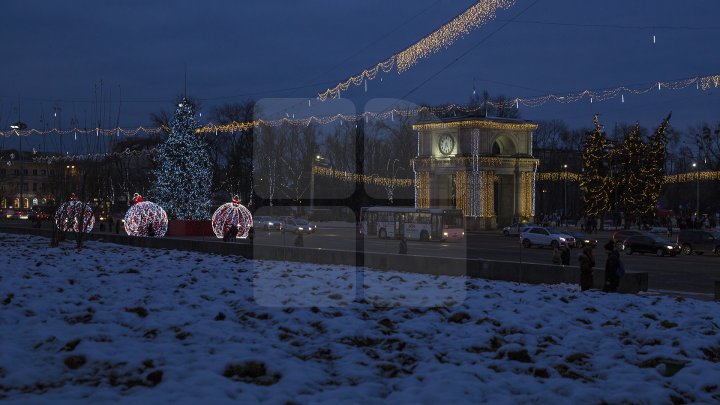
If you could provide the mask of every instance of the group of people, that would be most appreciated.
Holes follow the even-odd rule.
[[[605,277],[603,287],[603,292],[616,292],[621,278],[624,273],[624,265],[620,259],[619,253],[616,249],[615,245],[611,240],[603,246],[608,255],[605,265]],[[584,245],[578,257],[580,272],[580,285],[582,292],[593,287],[593,269],[596,265],[596,262],[592,246]],[[564,243],[562,246],[553,248],[552,264],[567,266],[570,264],[570,250]]]
[[[624,275],[624,266],[620,259],[619,253],[616,249],[612,240],[603,246],[607,254],[605,266],[605,273],[603,287],[603,292],[617,292],[621,277]],[[594,279],[593,272],[596,262],[593,252],[592,246],[584,246],[578,257],[580,272],[580,285],[582,292],[592,288]]]

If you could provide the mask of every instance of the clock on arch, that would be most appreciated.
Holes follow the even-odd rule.
[[[454,150],[455,142],[454,138],[451,135],[445,134],[439,137],[438,144],[439,149],[442,154],[447,155],[451,154]]]

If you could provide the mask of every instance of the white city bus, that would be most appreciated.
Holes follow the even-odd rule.
[[[461,210],[455,209],[427,208],[401,207],[362,207],[361,212],[361,233],[366,236],[376,236],[381,239],[390,238],[399,238],[404,235],[409,240],[431,241],[462,240],[464,236],[464,217]]]

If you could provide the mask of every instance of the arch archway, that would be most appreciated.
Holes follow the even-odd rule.
[[[512,155],[517,153],[516,145],[513,140],[508,137],[504,135],[501,135],[496,138],[493,143],[491,151],[492,155]]]

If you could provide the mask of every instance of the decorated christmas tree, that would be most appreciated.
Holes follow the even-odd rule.
[[[648,141],[647,166],[646,170],[647,182],[648,187],[646,191],[644,204],[648,213],[652,213],[658,201],[664,183],[666,154],[667,134],[671,114],[669,114],[658,127],[653,135],[651,135]]]
[[[580,187],[585,214],[591,217],[599,217],[610,210],[610,195],[612,188],[612,179],[610,171],[610,158],[612,151],[612,145],[604,133],[596,115],[594,118],[595,129],[587,134],[587,137],[584,142],[583,157],[583,170],[580,179]]]
[[[615,151],[616,158],[621,166],[621,171],[617,181],[618,199],[619,208],[630,218],[636,218],[647,213],[652,210],[652,205],[648,207],[648,192],[651,187],[649,183],[651,176],[650,172],[652,167],[647,145],[642,139],[640,126],[638,122],[633,130],[628,133],[623,141]]]
[[[198,220],[210,218],[211,195],[210,190],[212,177],[211,172],[211,166],[205,145],[196,132],[198,125],[195,119],[195,106],[188,99],[182,99],[178,104],[174,117],[170,124],[171,133],[166,141],[157,148],[156,158],[160,168],[155,171],[155,181],[151,189],[151,194],[156,203],[165,209],[170,216],[182,220]]]

